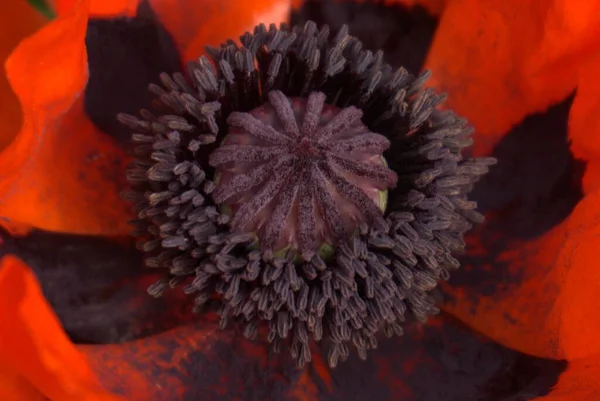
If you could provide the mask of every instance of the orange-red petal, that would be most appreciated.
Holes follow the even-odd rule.
[[[47,20],[39,13],[23,0],[13,1],[10,7],[3,7],[2,13],[0,13],[0,25],[2,32],[0,35],[0,58],[3,67],[0,76],[0,115],[0,121],[2,121],[2,129],[0,132],[0,150],[4,149],[13,139],[16,135],[22,123],[22,118],[20,105],[6,78],[4,63],[7,57],[17,45],[21,39],[31,34],[41,27]]]
[[[544,39],[538,48],[534,49],[534,54],[526,68],[538,86],[548,82],[553,83],[557,76],[576,76],[578,85],[575,99],[571,109],[569,124],[569,135],[572,142],[572,151],[575,157],[587,162],[586,175],[583,182],[584,192],[595,191],[600,185],[600,123],[597,117],[600,106],[600,85],[597,79],[597,73],[600,67],[600,25],[597,20],[600,13],[600,0],[582,0],[575,4],[567,0],[555,0],[549,11],[544,30]]]
[[[434,72],[429,84],[449,93],[448,106],[467,117],[477,130],[475,148],[476,154],[487,154],[508,129],[529,114],[545,110],[548,106],[564,98],[575,89],[577,82],[576,72],[571,69],[556,70],[551,74],[545,74],[531,66],[540,66],[546,55],[535,51],[547,43],[547,27],[551,18],[556,16],[554,7],[558,0],[521,2],[488,0],[455,0],[449,2],[444,10],[425,66]]]
[[[474,280],[473,285],[455,285],[451,282],[445,289],[449,297],[444,308],[465,322],[501,344],[525,353],[551,358],[571,359],[585,357],[600,351],[600,344],[595,338],[600,329],[600,312],[596,306],[597,296],[600,292],[600,271],[596,268],[600,255],[600,190],[586,196],[567,219],[540,238],[526,242],[508,240],[504,249],[490,265],[465,266]],[[478,234],[474,233],[471,248],[473,258],[476,262],[478,254],[489,252],[478,244]]]
[[[61,328],[58,320],[45,300],[35,277],[31,270],[18,259],[12,256],[6,256],[0,262],[0,318],[4,324],[0,325],[0,400],[24,400],[31,401],[49,399],[59,401],[116,401],[120,399],[105,392],[100,386],[84,355],[75,348]]]
[[[367,399],[408,401],[448,399],[502,399],[520,395],[544,393],[564,368],[564,362],[540,360],[522,355],[493,343],[446,315],[434,318],[425,326],[414,322],[405,326],[405,336],[380,340],[378,349],[371,352],[367,360],[362,361],[354,355],[334,369],[328,368],[317,345],[311,351],[314,361],[303,370],[297,370],[286,355],[267,355],[267,343],[247,341],[241,333],[228,329],[224,331],[216,330],[216,323],[205,323],[182,327],[145,339],[120,345],[84,346],[80,348],[85,353],[107,389],[126,397],[131,401],[154,401],[188,399],[226,400],[233,399],[292,400],[310,401],[324,399],[357,400]],[[538,383],[528,386],[534,376]]]
[[[86,346],[78,347],[88,358],[94,370],[103,381],[104,385],[112,391],[121,395],[133,401],[142,400],[174,400],[181,399],[185,393],[194,384],[185,382],[190,372],[186,372],[184,367],[178,367],[179,363],[186,359],[190,353],[205,349],[210,350],[216,341],[218,335],[215,324],[205,328],[193,325],[180,327],[162,334],[129,343],[116,345]]]
[[[577,95],[572,106],[569,118],[569,132],[572,143],[572,151],[575,157],[587,161],[586,173],[583,182],[584,193],[596,190],[600,187],[600,120],[598,116],[600,112],[600,83],[597,78],[600,67],[600,56],[598,56],[579,67],[579,80],[580,84],[577,91]]]
[[[527,115],[543,109],[577,89],[569,120],[573,156],[588,163],[582,184],[587,197],[577,206],[569,218],[541,237],[529,241],[510,238],[496,238],[497,243],[505,243],[504,248],[489,265],[478,264],[478,256],[489,258],[491,250],[484,247],[481,235],[487,235],[485,226],[471,236],[470,252],[474,261],[468,268],[475,279],[495,277],[496,281],[471,285],[447,286],[449,301],[445,308],[472,326],[505,345],[527,353],[554,358],[574,358],[587,356],[600,350],[593,338],[593,330],[597,330],[598,313],[590,307],[600,279],[594,271],[592,262],[599,244],[595,226],[600,220],[599,195],[600,175],[600,143],[597,139],[600,129],[595,117],[600,106],[598,95],[600,88],[595,79],[600,64],[596,56],[600,47],[597,24],[593,23],[600,8],[600,0],[586,0],[576,4],[567,1],[525,2],[516,7],[514,3],[488,0],[458,0],[449,2],[442,16],[426,66],[434,71],[432,83],[450,93],[449,105],[468,118],[476,129],[475,154],[488,154],[506,132]]]
[[[546,82],[550,82],[563,75],[574,76],[586,62],[597,57],[600,46],[600,26],[597,22],[600,11],[600,0],[581,0],[576,3],[568,0],[553,0],[548,2],[550,6],[544,20],[543,37],[539,45],[531,50],[531,55],[525,66],[525,73],[534,83],[535,88]],[[533,96],[538,95],[534,91]]]
[[[141,0],[90,0],[90,11],[89,9],[90,16],[97,17],[107,17],[128,16],[132,17],[136,15],[137,8]],[[59,14],[68,13],[76,4],[78,0],[53,0],[55,10]]]
[[[237,40],[244,32],[253,30],[254,26],[260,23],[264,24],[287,22],[291,11],[292,0],[264,0],[242,1],[202,0],[150,0],[151,5],[168,31],[172,34],[185,61],[193,60],[203,54],[206,45],[217,46],[229,39]]]
[[[47,230],[88,234],[122,234],[128,231],[126,223],[128,219],[127,206],[119,199],[118,192],[124,180],[123,165],[126,161],[125,156],[111,140],[97,130],[84,114],[82,98],[88,75],[84,40],[88,16],[88,1],[79,0],[71,11],[60,16],[32,36],[23,40],[7,61],[6,66],[9,80],[21,103],[24,115],[24,123],[17,137],[0,155],[0,215],[3,220]]]
[[[277,358],[269,357],[265,344],[251,342],[229,331],[218,330],[214,315],[209,315],[202,323],[183,326],[161,334],[121,345],[80,346],[81,350],[87,355],[94,369],[102,379],[106,387],[132,401],[172,400],[185,399],[201,393],[211,399],[218,395],[226,399],[245,393],[264,394],[280,390],[300,401],[314,400],[320,390],[313,379],[316,374],[326,388],[332,388],[328,370],[315,348],[315,360],[313,366],[300,374],[288,374],[280,366]]]

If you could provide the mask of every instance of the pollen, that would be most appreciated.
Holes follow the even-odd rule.
[[[230,225],[235,232],[257,232],[261,249],[276,252],[292,249],[300,252],[302,259],[308,261],[326,245],[327,250],[350,237],[360,224],[383,224],[387,189],[396,185],[397,175],[387,167],[382,154],[391,144],[386,137],[371,132],[361,121],[363,113],[353,106],[342,109],[325,104],[325,93],[313,92],[306,98],[287,98],[280,90],[268,93],[268,103],[248,113],[233,112],[228,118],[229,130],[218,149],[210,155],[210,165],[216,168],[218,184],[213,196],[215,202],[230,207],[234,214]]]

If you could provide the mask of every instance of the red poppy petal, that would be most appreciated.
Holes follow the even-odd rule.
[[[126,234],[128,216],[126,206],[118,197],[119,189],[124,180],[123,165],[125,157],[109,138],[97,131],[83,112],[83,91],[88,77],[84,39],[87,25],[87,1],[81,0],[71,12],[60,16],[32,36],[22,41],[6,63],[8,78],[22,105],[24,116],[24,124],[14,142],[0,154],[0,216],[14,222],[48,230],[86,234]]]
[[[595,356],[573,361],[571,361],[565,372],[560,377],[556,385],[550,393],[546,396],[536,398],[531,401],[595,401],[600,399],[600,354]]]
[[[4,397],[13,401],[45,401],[48,399],[26,379],[22,376],[15,372],[10,367],[4,366],[0,362],[0,396]]]
[[[447,288],[450,297],[446,309],[487,335],[507,346],[536,355],[557,358],[582,357],[598,351],[590,331],[598,328],[587,319],[594,320],[594,312],[586,303],[598,288],[592,269],[586,270],[596,247],[594,223],[600,214],[597,208],[597,190],[600,179],[598,135],[600,131],[594,115],[600,105],[597,95],[599,88],[595,78],[600,64],[589,57],[600,44],[597,24],[592,23],[600,6],[597,0],[583,1],[576,7],[564,0],[522,3],[518,8],[511,2],[494,2],[490,0],[458,0],[449,4],[442,17],[427,65],[436,76],[432,83],[450,92],[449,104],[460,113],[467,116],[477,129],[476,154],[487,154],[507,130],[529,113],[542,110],[578,87],[570,117],[570,135],[574,157],[588,162],[583,181],[584,190],[588,195],[564,222],[536,240],[523,242],[514,239],[498,238],[499,242],[507,243],[491,265],[478,264],[477,258],[491,253],[482,246],[481,235],[489,236],[484,227],[472,235],[469,251],[474,264],[467,267],[473,275],[473,285],[460,285]],[[479,278],[498,270],[495,282],[474,283]]]
[[[3,7],[3,11],[0,14],[0,25],[2,28],[2,35],[0,35],[0,58],[3,66],[6,59],[22,38],[31,34],[41,27],[47,20],[24,1],[16,1],[9,7]],[[0,150],[4,149],[13,139],[17,133],[22,123],[22,118],[20,105],[6,78],[4,71],[0,75],[0,103],[2,106],[0,109],[0,120],[3,126],[2,131],[0,131]]]
[[[247,31],[252,31],[255,25],[261,23],[265,24],[287,22],[290,14],[292,0],[265,0],[243,1],[203,0],[150,0],[150,3],[164,25],[173,36],[182,54],[185,61],[193,60],[203,53],[206,45],[217,46],[229,39],[238,39],[240,35]]]
[[[0,399],[9,400],[29,400],[42,399],[41,394],[53,400],[62,400],[117,401],[118,398],[105,393],[98,383],[85,358],[70,342],[44,298],[34,275],[24,263],[12,256],[6,256],[0,262],[0,317],[3,322],[11,322],[0,326]]]
[[[47,401],[48,399],[26,379],[5,366],[0,366],[0,396],[6,397],[12,401]]]
[[[539,61],[548,55],[534,52],[546,43],[546,30],[556,1],[534,1],[524,2],[484,0],[458,0],[449,2],[443,13],[425,66],[434,72],[429,84],[449,93],[448,106],[467,117],[476,128],[478,137],[474,148],[476,154],[487,154],[503,134],[528,114],[545,110],[550,105],[564,98],[575,89],[577,79],[573,71],[555,71],[540,77],[540,71],[531,70],[533,65],[540,65]]]
[[[414,322],[405,325],[405,336],[379,340],[377,349],[370,352],[366,361],[361,361],[355,354],[334,369],[328,368],[317,346],[311,349],[313,362],[301,371],[297,370],[284,352],[280,355],[268,355],[266,343],[246,340],[241,333],[230,330],[221,331],[216,328],[216,322],[192,325],[134,342],[117,345],[82,347],[106,388],[127,397],[131,401],[153,401],[191,399],[221,400],[240,399],[283,400],[360,400],[364,399],[413,401],[432,400],[517,399],[520,395],[545,393],[565,367],[565,362],[543,360],[523,355],[495,344],[447,315],[431,318],[427,325]]]
[[[203,323],[179,327],[174,330],[133,342],[118,345],[84,346],[79,347],[88,357],[92,366],[107,388],[134,401],[169,400],[197,398],[199,393],[210,399],[232,399],[248,392],[266,395],[264,399],[284,399],[285,393],[302,401],[314,400],[319,391],[313,379],[316,374],[325,388],[331,387],[331,380],[324,363],[315,350],[315,360],[309,371],[302,374],[288,372],[280,366],[279,358],[269,357],[265,344],[247,340],[231,331],[222,331],[218,329],[215,315],[206,315]],[[281,395],[272,398],[272,391]]]
[[[583,0],[578,2],[576,7],[568,0],[555,0],[549,11],[544,30],[544,39],[538,48],[534,50],[534,55],[527,68],[534,80],[539,82],[538,86],[550,81],[557,76],[577,76],[578,86],[569,121],[570,135],[574,156],[587,162],[586,174],[583,181],[584,192],[588,192],[596,190],[600,184],[600,124],[595,116],[600,108],[600,85],[597,81],[597,73],[600,66],[600,58],[597,54],[600,50],[600,26],[597,22],[597,17],[600,13],[600,0]]]
[[[543,357],[567,359],[584,357],[600,351],[600,344],[595,338],[600,329],[600,311],[596,308],[597,296],[600,292],[600,272],[595,268],[600,256],[600,190],[588,195],[580,202],[567,219],[540,238],[527,242],[509,241],[491,265],[476,264],[478,254],[490,252],[476,243],[469,244],[476,265],[465,267],[474,281],[473,286],[452,284],[445,287],[448,297],[444,309],[503,345],[525,353]],[[489,275],[495,282],[484,276],[495,269],[503,270]],[[471,238],[479,238],[476,232]]]
[[[600,273],[597,268],[597,262],[600,258],[600,190],[589,195],[580,203],[567,223],[567,237],[563,243],[555,268],[564,279],[554,308],[559,319],[558,333],[561,347],[567,359],[586,357],[592,354],[600,352],[600,345],[597,340],[597,335],[600,330],[600,311],[597,307],[597,297],[600,292]]]
[[[598,112],[600,109],[600,83],[597,78],[598,71],[600,71],[600,56],[596,59],[592,60],[580,67],[580,84],[577,91],[577,95],[572,106],[569,117],[570,137],[572,141],[572,151],[575,156],[583,160],[587,161],[586,172],[583,181],[583,187],[585,192],[590,192],[596,190],[600,187],[600,121],[598,117]]]
[[[95,17],[135,16],[140,0],[90,0],[90,8],[89,15]],[[53,0],[54,7],[58,14],[67,13],[77,4],[78,0]]]
[[[543,37],[538,47],[532,49],[532,55],[526,66],[526,72],[534,82],[539,80],[540,85],[561,75],[575,76],[580,66],[592,58],[596,57],[600,44],[600,26],[597,22],[600,11],[600,0],[580,0],[575,7],[573,2],[568,0],[552,0],[545,19],[543,30]]]

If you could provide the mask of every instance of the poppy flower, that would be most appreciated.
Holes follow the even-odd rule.
[[[594,258],[596,172],[594,146],[596,92],[592,71],[598,63],[597,1],[570,2],[555,0],[520,5],[479,0],[356,2],[295,2],[262,0],[251,4],[173,1],[56,1],[56,18],[49,22],[22,3],[11,9],[7,21],[24,21],[5,38],[4,150],[0,153],[4,254],[14,253],[30,265],[40,282],[19,259],[5,255],[0,273],[3,319],[14,323],[1,331],[2,393],[9,399],[277,399],[357,399],[596,400],[598,354],[593,303],[595,288]],[[127,236],[134,213],[138,253]],[[290,19],[292,28],[256,24]],[[123,189],[136,210],[118,196]],[[403,337],[383,338],[403,329]],[[457,115],[467,117],[474,134]],[[484,173],[496,157],[500,163]],[[439,306],[441,315],[427,319]]]

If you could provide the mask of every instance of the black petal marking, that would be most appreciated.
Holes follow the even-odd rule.
[[[125,142],[130,138],[130,131],[116,120],[115,115],[119,112],[135,113],[141,107],[150,107],[152,98],[148,94],[147,88],[149,83],[156,80],[161,72],[172,73],[181,69],[181,58],[173,40],[156,16],[148,2],[144,0],[140,4],[135,18],[101,19],[90,19],[87,29],[86,42],[89,70],[89,78],[84,97],[85,111],[93,122],[102,130],[120,141]]]

